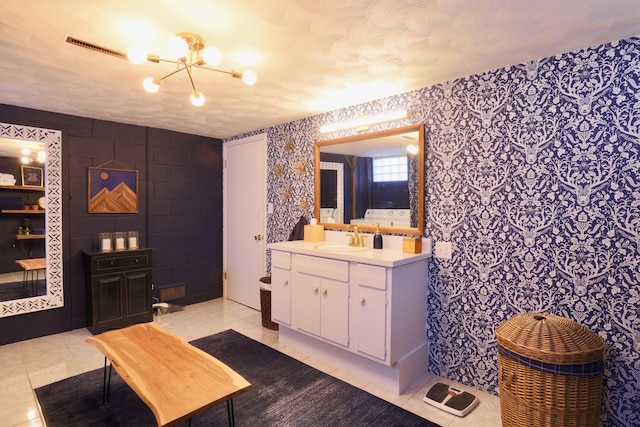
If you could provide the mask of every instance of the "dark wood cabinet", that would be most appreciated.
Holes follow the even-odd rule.
[[[94,335],[108,330],[121,328],[138,323],[153,321],[152,298],[152,248],[142,249],[105,252],[101,251],[84,251],[87,289],[87,327]]]

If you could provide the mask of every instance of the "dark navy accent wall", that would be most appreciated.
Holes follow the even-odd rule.
[[[4,318],[0,318],[0,345],[86,326],[86,297],[84,271],[81,250],[97,248],[97,234],[102,231],[139,230],[141,246],[155,247],[153,266],[153,283],[157,286],[186,282],[186,297],[176,303],[187,304],[222,296],[222,140],[163,130],[65,115],[0,104],[0,122],[62,130],[63,156],[63,264],[65,303],[63,308]],[[88,214],[87,209],[87,167],[100,166],[138,170],[139,213],[135,214]]]
[[[154,284],[174,284],[187,283],[187,296],[179,303],[194,303],[222,296],[222,145],[218,139],[214,145],[209,138],[156,129],[149,129],[148,138],[149,185],[148,212],[149,245],[156,248],[154,255]]]

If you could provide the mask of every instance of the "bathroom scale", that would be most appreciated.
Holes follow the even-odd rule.
[[[423,399],[427,403],[445,411],[460,417],[466,416],[478,403],[478,398],[474,395],[443,383],[435,383],[427,392]]]

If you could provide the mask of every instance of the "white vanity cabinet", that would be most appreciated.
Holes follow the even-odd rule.
[[[398,394],[402,393],[418,378],[426,372],[428,353],[426,338],[427,270],[428,254],[404,254],[398,249],[371,250],[352,253],[333,253],[316,249],[316,244],[297,241],[270,244],[272,259],[272,319],[280,324],[279,333],[280,343],[297,349],[311,356]]]

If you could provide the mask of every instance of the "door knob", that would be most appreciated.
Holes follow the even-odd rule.
[[[255,235],[254,238],[254,240],[258,241],[262,240],[262,236],[260,235]]]

